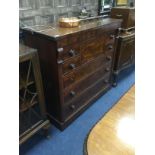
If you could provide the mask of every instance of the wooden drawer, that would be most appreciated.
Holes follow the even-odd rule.
[[[103,28],[104,27],[98,28],[96,34],[97,32],[97,37],[101,37],[105,38],[107,34],[113,32],[111,33],[116,32],[116,28],[114,27],[121,27],[121,25],[117,23],[112,24],[114,25],[107,25]]]
[[[80,33],[75,33],[73,34],[72,34],[62,37],[58,39],[57,44],[58,48],[62,48],[62,47],[77,43],[78,41],[79,43],[80,37]]]
[[[96,29],[92,29],[90,30],[89,30],[81,32],[80,41],[85,41],[90,40],[96,37],[97,33]]]
[[[109,73],[110,74],[111,69],[111,65],[109,64],[104,66],[103,66],[94,73],[90,75],[84,79],[77,83],[76,83],[70,87],[65,90],[64,91],[64,102],[66,103],[72,100],[73,99],[86,89],[91,86],[94,82],[99,80],[100,79],[105,76],[105,74]]]
[[[98,92],[103,91],[109,87],[110,86],[109,81],[110,80],[109,73],[108,75],[101,79],[95,83],[90,87],[88,88],[82,93],[69,102],[68,103],[67,105],[64,105],[64,109],[63,114],[65,119],[66,119],[70,116],[76,114],[79,110],[87,105],[88,105],[88,104],[95,96]]]
[[[90,62],[81,66],[80,68],[76,69],[71,73],[64,76],[63,79],[63,87],[65,88],[69,86],[75,82],[76,82],[88,76],[92,73],[96,71],[96,69],[101,67],[102,66],[108,65],[105,63],[111,63],[111,58],[109,61],[109,58],[104,55],[101,56],[97,58],[97,59]]]
[[[63,67],[63,74],[65,74],[73,70],[79,66],[80,66],[81,62],[80,56],[76,56],[78,57],[75,57],[71,59],[68,61],[64,62]]]
[[[61,59],[65,61],[66,60],[75,56],[79,55],[80,53],[80,46],[76,44],[72,44],[71,46],[67,46],[63,47],[57,49],[58,53],[58,59]]]
[[[95,58],[99,55],[103,54],[104,52],[103,50],[104,46],[104,41],[99,40],[101,39],[96,39],[94,40],[86,41],[85,43],[81,45],[81,61],[82,63],[86,63],[87,61],[91,61],[90,60]]]

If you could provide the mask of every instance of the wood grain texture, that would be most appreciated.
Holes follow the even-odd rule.
[[[122,98],[97,124],[92,130],[89,135],[87,141],[87,149],[88,155],[134,155],[134,136],[135,138],[134,131],[134,126],[135,96],[135,86],[133,86]]]
[[[47,30],[40,32],[34,29],[33,31],[29,30],[23,30],[24,34],[24,40],[25,44],[37,49],[39,55],[43,79],[44,89],[48,115],[52,123],[62,130],[69,125],[73,119],[77,118],[84,109],[92,104],[99,96],[104,94],[111,86],[112,82],[112,75],[113,65],[115,53],[115,43],[114,38],[117,37],[118,28],[121,26],[121,20],[108,18],[106,19],[96,19],[84,24],[77,28],[70,29],[66,28],[55,27],[55,30],[51,29],[48,32]],[[103,74],[99,74],[92,76],[97,71]],[[84,34],[86,34],[86,40],[80,39],[84,38]],[[106,71],[104,73],[103,67]],[[87,37],[91,36],[92,38]],[[78,36],[82,36],[79,38]]]

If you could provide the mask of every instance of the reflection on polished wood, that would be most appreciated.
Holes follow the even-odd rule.
[[[87,149],[88,155],[134,155],[134,137],[135,139],[134,130],[134,123],[135,99],[135,86],[133,86],[121,99],[95,126],[90,133],[88,137],[87,144]]]

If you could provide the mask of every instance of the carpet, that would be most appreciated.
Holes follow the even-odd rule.
[[[83,155],[83,149],[84,141],[91,128],[95,125],[97,121],[103,117],[105,113],[109,111],[112,107],[130,88],[134,83],[135,79],[135,73],[132,67],[130,69],[125,71],[121,73],[121,75],[118,79],[118,83],[117,87],[113,88],[112,88],[106,93],[102,96],[91,106],[81,115],[67,128],[62,132],[53,126],[50,130],[50,134],[51,138],[50,139],[46,139],[45,137],[40,134],[36,134],[19,148],[20,154],[21,155]]]

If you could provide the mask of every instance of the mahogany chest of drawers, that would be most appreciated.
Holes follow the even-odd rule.
[[[31,30],[23,29],[25,44],[38,49],[43,79],[44,88],[45,96],[47,107],[48,115],[50,119],[59,129],[63,130],[68,125],[78,116],[92,103],[100,96],[105,92],[111,87],[111,79],[113,66],[113,62],[115,53],[115,38],[117,34],[117,30],[121,25],[122,20],[114,19],[106,18],[108,19],[97,19],[89,22],[83,23],[80,27],[74,28],[60,28],[57,26],[35,27],[31,28]]]

